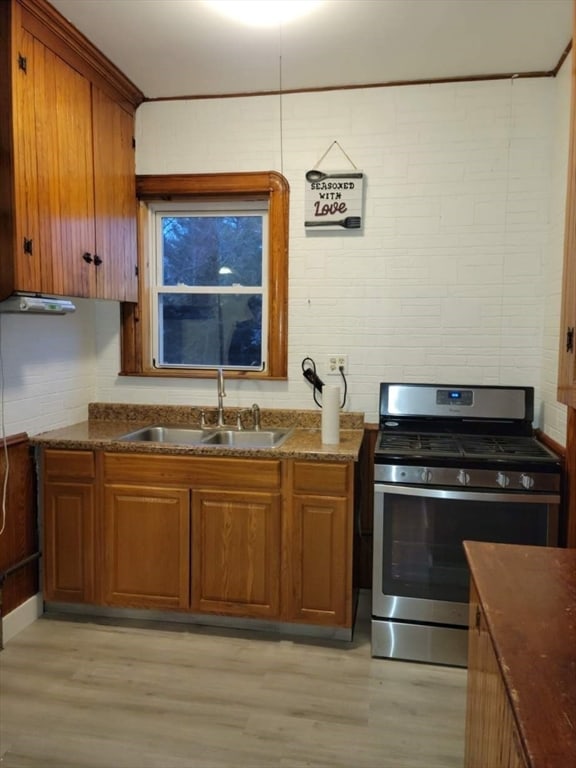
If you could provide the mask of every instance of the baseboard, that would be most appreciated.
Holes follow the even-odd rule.
[[[2,632],[1,636],[4,645],[16,636],[20,632],[35,621],[44,612],[42,595],[40,592],[31,597],[4,617],[2,619]]]

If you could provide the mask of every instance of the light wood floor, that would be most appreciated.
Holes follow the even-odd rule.
[[[151,629],[137,625],[117,626],[112,623],[41,618],[10,641],[0,655],[0,763],[3,768],[387,768],[462,768],[463,754],[466,670],[370,658],[368,620],[359,619],[353,643],[287,640],[263,634],[172,625]]]

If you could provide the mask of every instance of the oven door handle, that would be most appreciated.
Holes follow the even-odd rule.
[[[435,498],[451,500],[520,503],[558,504],[560,500],[559,495],[555,494],[500,492],[483,492],[460,489],[454,490],[446,490],[437,488],[406,486],[391,484],[374,483],[374,494],[391,493],[410,496],[429,498]]]

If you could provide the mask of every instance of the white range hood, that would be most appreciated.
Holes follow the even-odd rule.
[[[0,303],[0,313],[18,313],[62,315],[74,312],[77,309],[71,300],[51,297],[19,294],[15,294]]]

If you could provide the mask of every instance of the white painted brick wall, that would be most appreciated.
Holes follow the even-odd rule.
[[[7,435],[23,432],[34,434],[87,419],[87,404],[96,398],[95,373],[94,302],[74,299],[77,309],[73,315],[47,317],[30,315],[0,315],[0,332],[1,372],[3,372],[3,400],[4,428]]]
[[[416,86],[286,95],[254,98],[146,103],[137,113],[137,169],[139,173],[195,173],[277,169],[283,172],[291,185],[289,331],[289,379],[285,382],[229,382],[228,404],[314,408],[309,387],[300,374],[302,357],[313,356],[322,376],[325,355],[336,352],[349,355],[349,409],[364,411],[369,422],[377,419],[378,383],[383,380],[532,385],[536,388],[538,421],[562,444],[565,412],[555,401],[555,388],[569,84],[567,63],[560,78]],[[77,316],[47,320],[27,318],[33,332],[14,317],[2,319],[4,356],[8,357],[7,418],[9,429],[36,431],[83,418],[89,400],[215,404],[215,387],[212,381],[151,380],[119,376],[118,310],[110,302],[86,302]],[[304,176],[335,139],[367,177],[364,231],[333,232],[304,231]],[[347,160],[336,145],[325,159],[322,169],[347,169]]]
[[[550,296],[559,292],[560,238],[552,233],[564,192],[562,157],[553,158],[568,103],[569,82],[566,78],[451,84],[284,95],[269,97],[143,104],[137,115],[137,169],[139,173],[217,172],[270,169],[282,170],[291,185],[289,340],[289,379],[287,383],[229,384],[229,403],[248,404],[257,398],[262,405],[313,407],[308,385],[301,379],[301,358],[312,355],[322,374],[325,356],[332,351],[349,355],[349,409],[365,411],[367,421],[376,421],[378,381],[390,379],[461,383],[528,384],[537,388],[538,418],[545,425],[547,414],[558,411],[551,381],[544,381],[542,365],[548,365],[555,334]],[[364,231],[360,232],[306,232],[304,228],[304,172],[315,164],[334,139],[367,176]],[[214,403],[213,382],[153,382],[116,378],[117,354],[111,347],[107,356],[98,360],[98,398],[156,401]],[[332,147],[321,168],[342,170],[350,165],[338,146]],[[563,443],[561,421],[555,413],[555,438]]]

